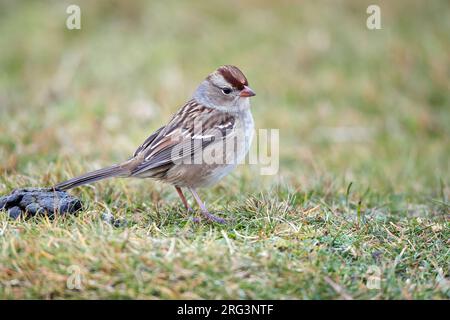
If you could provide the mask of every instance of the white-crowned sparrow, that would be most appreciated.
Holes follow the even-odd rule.
[[[243,73],[236,66],[226,65],[220,67],[206,78],[198,87],[193,96],[172,118],[167,125],[160,128],[147,138],[130,159],[122,163],[88,173],[56,185],[54,189],[65,190],[110,177],[124,177],[153,178],[174,185],[186,209],[192,211],[182,192],[181,188],[185,187],[189,189],[199,206],[203,215],[209,220],[221,223],[225,220],[209,213],[206,207],[197,194],[196,188],[212,185],[229,173],[247,154],[252,140],[254,125],[249,98],[255,95]]]

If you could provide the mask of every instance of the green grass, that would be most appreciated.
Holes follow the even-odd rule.
[[[246,73],[256,93],[252,107],[257,128],[280,128],[280,170],[277,176],[260,176],[258,166],[242,166],[212,189],[199,191],[212,211],[229,220],[229,225],[193,223],[184,211],[173,188],[150,180],[110,180],[70,191],[83,199],[87,208],[77,216],[56,219],[34,218],[24,221],[12,221],[0,212],[0,298],[156,298],[381,299],[450,299],[450,200],[450,55],[450,7],[446,1],[377,1],[382,11],[382,30],[370,31],[365,26],[367,6],[374,1],[353,1],[336,4],[330,1],[301,2],[194,2],[166,1],[161,3],[105,1],[80,1],[83,29],[71,32],[65,28],[66,2],[29,2],[3,1],[0,9],[0,195],[19,187],[49,185],[87,171],[127,159],[137,146],[187,100],[199,81],[221,64],[236,64]],[[109,212],[124,223],[115,226],[103,221],[102,214]],[[75,269],[80,276],[82,289],[70,289]],[[367,285],[375,274],[379,279],[380,289],[371,289]]]

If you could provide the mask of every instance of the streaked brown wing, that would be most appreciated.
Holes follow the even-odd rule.
[[[166,127],[161,128],[150,137],[143,144],[135,153],[135,158],[141,159],[132,170],[131,175],[135,176],[140,175],[149,170],[156,170],[161,167],[167,168],[177,160],[187,157],[192,157],[196,154],[197,150],[205,147],[210,144],[217,142],[226,138],[226,136],[235,125],[235,119],[233,115],[218,110],[205,107],[192,100],[177,112]],[[185,151],[182,155],[174,157],[174,150],[175,146],[179,150]],[[150,139],[153,135],[157,135],[154,138]]]
[[[147,148],[155,139],[159,134],[165,127],[162,127],[157,130],[151,135],[139,146],[135,152],[134,151],[133,157],[136,157],[139,153]]]

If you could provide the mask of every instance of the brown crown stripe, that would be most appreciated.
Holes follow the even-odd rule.
[[[244,75],[237,67],[229,65],[219,67],[218,71],[224,78],[224,79],[232,85],[235,89],[240,90],[244,89],[245,88],[243,87],[248,85],[248,81]]]

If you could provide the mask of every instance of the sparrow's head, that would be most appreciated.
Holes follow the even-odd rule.
[[[226,111],[238,111],[244,107],[249,105],[248,98],[256,95],[255,92],[248,86],[248,82],[245,76],[237,67],[230,65],[226,65],[220,67],[206,78],[197,89],[194,95],[194,99],[208,107],[216,108]]]

